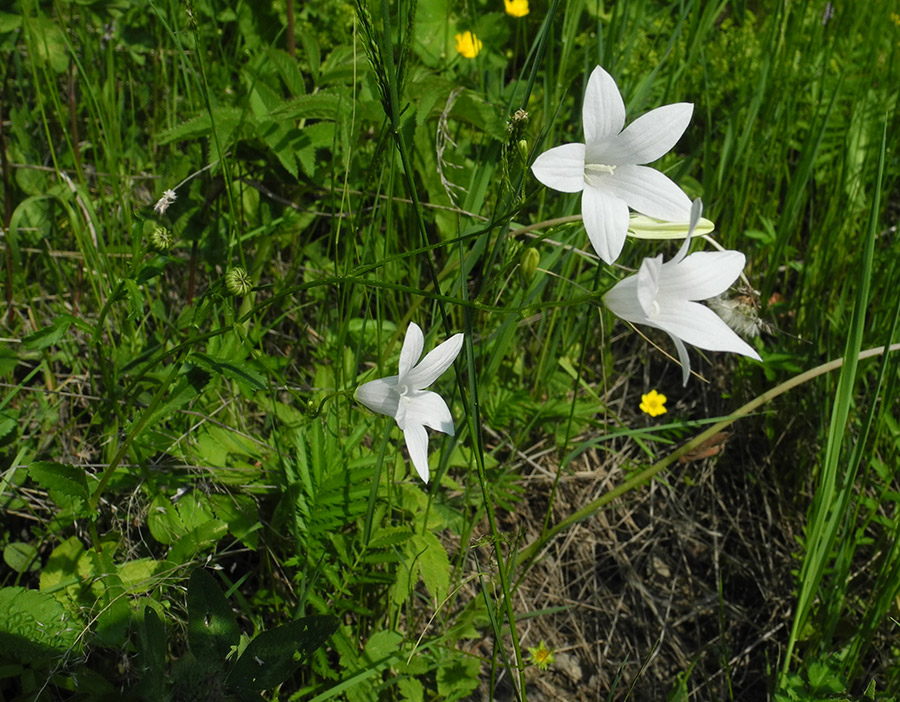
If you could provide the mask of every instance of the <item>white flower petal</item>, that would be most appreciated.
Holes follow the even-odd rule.
[[[460,332],[444,342],[427,354],[417,366],[410,371],[406,378],[410,387],[416,390],[424,389],[430,385],[451,366],[460,351],[463,343],[464,335]]]
[[[639,302],[638,293],[638,275],[632,275],[620,281],[609,290],[603,297],[603,302],[615,315],[624,320],[639,324],[647,324],[647,316]]]
[[[423,425],[412,422],[408,422],[403,430],[406,444],[410,457],[412,463],[416,471],[422,480],[427,483],[429,479],[428,450],[428,439],[426,430]]]
[[[715,252],[695,252],[675,264],[675,259],[664,264],[665,272],[661,277],[658,287],[659,299],[703,300],[719,295],[726,291],[739,276],[745,265],[745,255],[737,251]]]
[[[410,371],[420,359],[424,346],[424,335],[420,327],[412,321],[409,325],[405,339],[401,350],[399,362],[399,377],[405,379]]]
[[[757,352],[742,339],[710,309],[697,302],[680,301],[672,305],[663,305],[659,314],[653,317],[652,324],[687,343],[706,350],[732,352],[744,355],[762,361]]]
[[[672,264],[679,264],[686,256],[689,250],[692,236],[701,218],[703,208],[701,198],[696,198],[691,204],[690,217],[687,234],[684,241],[676,254],[671,261]]]
[[[617,167],[612,177],[604,180],[603,185],[609,193],[621,199],[633,209],[648,216],[676,222],[687,221],[690,215],[691,201],[683,191],[669,178],[655,169],[645,166],[623,165]]]
[[[645,164],[656,160],[671,150],[682,136],[690,121],[694,106],[689,103],[676,103],[657,108],[643,115],[630,124],[619,134],[608,139],[603,145],[600,157],[605,164]]]
[[[602,68],[598,66],[591,73],[585,93],[582,111],[585,140],[587,144],[599,142],[619,133],[624,125],[625,117],[625,106],[620,92],[613,78]]]
[[[658,304],[657,299],[662,269],[662,254],[654,258],[645,258],[642,263],[637,276],[637,295],[639,303],[645,315],[649,320],[658,310]]]
[[[445,401],[439,394],[429,391],[420,391],[402,398],[400,402],[404,406],[406,422],[418,423],[447,434],[453,436],[455,432],[452,415]]]
[[[397,415],[399,396],[396,387],[398,376],[391,376],[386,378],[370,381],[358,387],[355,394],[357,401],[373,411],[393,417]]]
[[[585,144],[569,143],[549,149],[542,153],[534,162],[531,167],[534,175],[543,185],[562,192],[580,192],[584,186]]]
[[[669,335],[675,346],[682,369],[683,375],[683,386],[686,386],[690,376],[690,358],[685,344],[677,337],[669,333]]]
[[[583,223],[594,250],[604,262],[611,264],[617,259],[624,245],[627,235],[629,216],[627,204],[622,200],[601,189],[591,186],[586,186],[582,194],[582,205]]]

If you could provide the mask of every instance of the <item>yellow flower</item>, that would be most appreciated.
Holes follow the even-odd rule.
[[[555,660],[552,649],[548,648],[542,639],[537,648],[528,647],[528,651],[531,657],[528,662],[537,666],[541,671],[546,670]]]
[[[457,51],[464,57],[468,59],[472,59],[476,57],[482,47],[482,43],[473,32],[467,30],[466,32],[455,34],[456,46]]]
[[[528,0],[504,0],[506,13],[517,18],[523,17],[529,13],[529,9]]]
[[[641,396],[641,400],[640,408],[644,413],[649,414],[652,418],[668,412],[665,406],[667,399],[665,395],[658,393],[655,389]]]

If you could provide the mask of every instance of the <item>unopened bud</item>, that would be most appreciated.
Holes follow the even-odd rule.
[[[517,142],[517,147],[520,155],[523,160],[527,162],[529,153],[529,145],[527,140],[523,138]]]
[[[167,228],[160,226],[153,230],[148,238],[150,247],[157,252],[164,253],[170,250],[174,244],[174,237]]]
[[[534,278],[540,262],[540,253],[534,248],[526,248],[522,253],[520,259],[520,264],[519,273],[524,286],[530,285]]]
[[[234,267],[227,272],[225,276],[225,286],[228,292],[233,295],[246,295],[252,288],[252,282],[246,271],[241,267]]]

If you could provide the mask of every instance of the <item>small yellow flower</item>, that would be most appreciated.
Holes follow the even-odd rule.
[[[537,666],[542,671],[547,669],[555,660],[552,650],[548,648],[542,639],[537,648],[528,647],[528,651],[531,657],[530,663]]]
[[[476,57],[482,47],[482,43],[473,32],[467,30],[466,32],[455,34],[456,48],[459,54],[468,59],[472,59]]]
[[[655,389],[641,396],[641,400],[640,408],[644,413],[649,414],[652,418],[668,412],[665,406],[667,399],[665,395],[658,393]]]
[[[528,0],[504,0],[506,13],[517,18],[523,17],[529,13],[529,9]]]

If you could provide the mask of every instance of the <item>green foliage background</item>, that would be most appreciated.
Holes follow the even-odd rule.
[[[560,481],[588,449],[638,444],[648,466],[671,453],[671,444],[699,432],[709,413],[687,412],[648,431],[610,402],[618,379],[635,372],[695,408],[699,381],[682,392],[679,370],[599,307],[599,296],[623,274],[581,254],[587,243],[580,223],[555,221],[579,213],[579,198],[544,189],[527,167],[546,147],[581,139],[581,100],[590,70],[599,63],[617,79],[631,118],[676,100],[695,103],[693,122],[677,148],[655,165],[705,204],[720,244],[743,251],[764,312],[784,332],[755,340],[765,364],[713,356],[700,366],[720,415],[827,360],[898,341],[898,57],[900,18],[889,1],[856,7],[808,2],[548,0],[514,20],[499,1],[274,2],[17,0],[0,11],[4,293],[0,415],[0,695],[4,699],[103,699],[127,688],[135,699],[465,700],[504,678],[523,699],[527,693],[515,593],[537,550],[500,524],[529,495],[518,457],[539,439],[551,447],[549,468]],[[779,639],[764,690],[780,699],[825,699],[825,695],[878,694],[899,684],[892,622],[899,581],[897,365],[891,354],[807,383],[749,422],[766,442],[750,451],[795,509],[799,606]],[[432,481],[424,486],[410,472],[393,420],[367,412],[352,400],[359,383],[393,373],[409,321],[422,325],[429,349],[460,330],[467,342],[455,369],[436,384],[456,417],[457,436],[430,434]],[[662,245],[634,239],[619,263],[632,270]],[[484,47],[474,60],[456,54],[454,34],[474,30]],[[232,296],[224,276],[240,266],[253,289]],[[553,538],[554,481],[538,543]],[[175,237],[172,249],[150,245],[159,226]],[[252,672],[254,656],[276,661],[263,678]],[[162,213],[152,207],[171,188],[178,198]],[[687,699],[690,670],[671,687]],[[865,588],[852,582],[863,563],[871,572]]]

